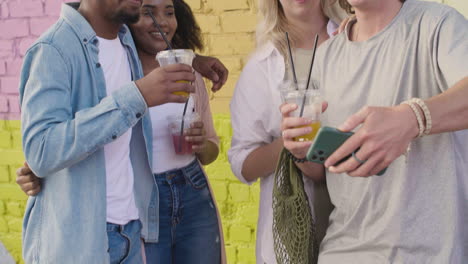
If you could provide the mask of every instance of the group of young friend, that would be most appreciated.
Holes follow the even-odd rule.
[[[303,159],[312,142],[296,142],[293,138],[310,132],[309,119],[288,116],[299,106],[281,103],[280,90],[285,81],[293,79],[285,32],[289,32],[297,79],[307,79],[315,35],[320,37],[311,79],[326,99],[321,124],[356,133],[326,161],[325,166],[306,161],[295,163],[304,176],[304,185],[316,223],[320,245],[319,263],[464,263],[468,258],[468,232],[464,226],[468,219],[468,46],[468,21],[454,9],[444,5],[412,0],[258,0],[260,15],[257,33],[257,47],[239,77],[231,103],[233,137],[228,156],[234,173],[242,182],[250,184],[260,179],[261,188],[256,253],[256,263],[276,263],[272,232],[272,199],[274,171],[281,150],[285,148],[298,160]],[[17,173],[17,183],[29,196],[23,227],[23,257],[30,263],[226,263],[220,218],[203,166],[216,160],[219,149],[202,75],[212,80],[216,91],[224,85],[229,71],[216,58],[196,56],[192,67],[180,64],[160,67],[155,59],[155,54],[168,48],[148,13],[153,14],[173,48],[203,49],[200,32],[189,6],[182,0],[83,0],[78,4],[63,4],[60,18],[28,51],[24,59],[20,88],[23,146],[27,162]],[[194,144],[194,154],[175,155],[167,127],[167,115],[182,114],[186,98],[172,93],[179,91],[193,92],[187,108],[200,114],[201,120],[192,125],[186,138]],[[344,19],[344,32],[332,36]],[[343,162],[335,164],[357,149],[355,155]],[[384,176],[372,176],[386,167]]]

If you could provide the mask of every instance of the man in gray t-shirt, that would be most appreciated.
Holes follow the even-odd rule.
[[[346,131],[354,130],[356,134],[327,160],[327,182],[332,202],[335,206],[326,236],[321,245],[319,263],[357,263],[361,264],[390,263],[468,263],[468,36],[468,21],[454,9],[440,4],[411,0],[404,2],[397,0],[349,0],[356,13],[357,20],[351,21],[344,32],[324,43],[317,53],[314,77],[329,104],[328,109],[324,114],[323,125],[337,127]],[[414,97],[423,99],[428,108],[431,117],[424,115],[422,107],[417,109],[426,127],[432,121],[431,135],[417,138],[419,127],[415,112],[407,105],[399,105],[404,101]],[[355,158],[351,157],[347,161],[335,166],[330,166],[359,147]],[[372,176],[386,166],[388,171],[382,176]],[[402,155],[411,141],[411,148],[406,157]]]

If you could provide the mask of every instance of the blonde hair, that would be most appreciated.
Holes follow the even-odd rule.
[[[290,42],[293,47],[298,38],[298,32],[292,28],[288,27],[288,22],[281,4],[278,0],[259,0],[259,5],[260,21],[257,27],[256,33],[257,47],[260,47],[270,42],[277,48],[283,57],[287,65],[289,64],[287,57],[288,51],[287,42],[285,38],[285,32],[288,31]],[[338,24],[346,17],[346,13],[338,5],[337,0],[320,0],[322,9],[325,15],[333,21]]]

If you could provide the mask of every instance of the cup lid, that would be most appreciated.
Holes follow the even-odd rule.
[[[192,59],[195,57],[195,53],[190,49],[173,49],[171,50],[166,50],[158,52],[156,56],[156,59],[161,58],[173,57],[174,56],[180,57],[184,56],[191,57]]]

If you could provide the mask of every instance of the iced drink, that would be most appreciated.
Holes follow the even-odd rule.
[[[159,52],[156,56],[157,61],[158,61],[160,66],[165,66],[178,63],[186,64],[190,66],[192,66],[192,62],[195,57],[195,55],[192,50],[186,49],[174,49],[172,50],[167,50]],[[175,92],[172,94],[181,95],[186,97],[190,96],[188,92]],[[184,80],[180,80],[175,82],[182,82],[189,83],[188,81]]]
[[[192,154],[193,150],[192,151],[192,146],[193,144],[185,140],[185,135],[181,136],[179,135],[181,134],[173,133],[172,135],[172,139],[174,147],[175,153],[179,155]]]
[[[180,155],[191,154],[193,153],[192,146],[193,144],[185,139],[187,133],[192,123],[199,120],[199,115],[196,113],[187,113],[183,119],[181,115],[171,115],[167,117],[168,123],[169,128],[173,143],[175,153]],[[182,125],[182,120],[184,121]]]
[[[315,137],[321,125],[320,119],[322,106],[322,99],[319,91],[311,87],[305,91],[305,84],[301,86],[302,82],[300,82],[299,87],[303,89],[296,90],[294,85],[290,83],[286,85],[280,90],[283,103],[297,104],[298,108],[296,110],[290,113],[290,116],[295,117],[300,117],[301,107],[304,101],[304,108],[302,117],[304,117],[312,120],[312,124],[306,125],[312,127],[312,132],[308,133],[308,134],[297,137],[294,138],[294,141],[312,141]],[[305,101],[303,100],[305,95]]]
[[[301,141],[299,142],[308,141],[312,141],[315,137],[317,133],[321,126],[321,124],[319,120],[318,122],[314,122],[311,124],[305,126],[301,126],[299,127],[304,127],[308,126],[312,128],[312,130],[310,133],[297,137],[293,138],[295,142],[296,141]]]

